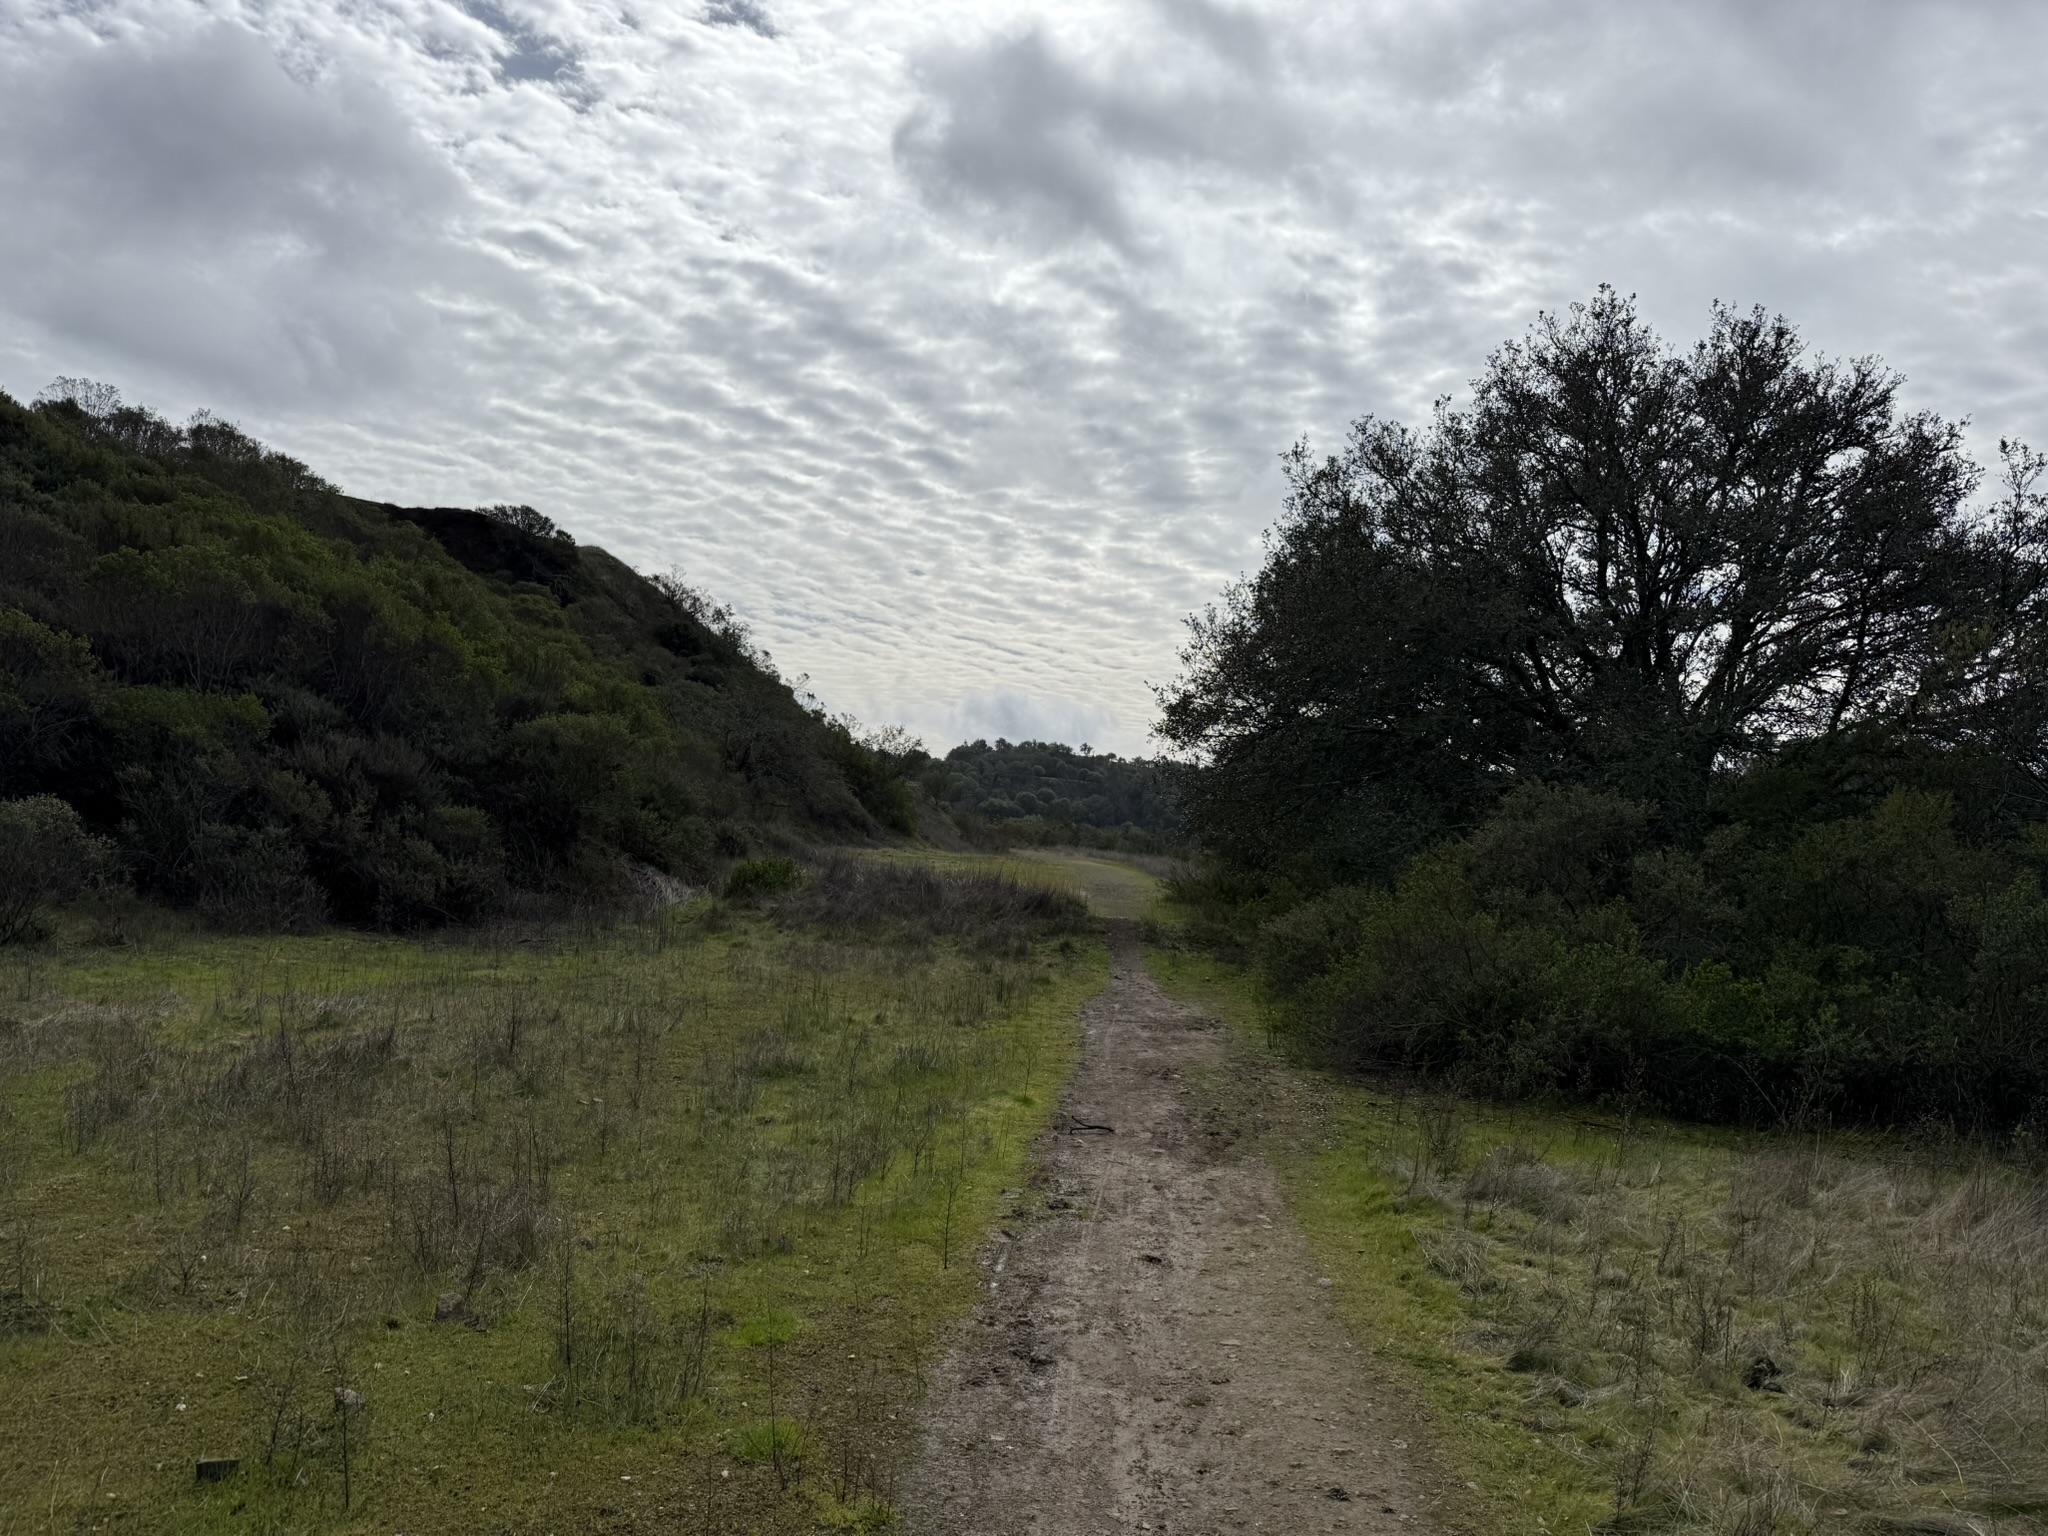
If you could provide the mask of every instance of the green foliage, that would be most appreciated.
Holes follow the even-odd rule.
[[[2034,798],[2048,759],[2048,505],[2036,489],[2045,461],[2008,444],[2004,498],[1980,513],[1966,505],[1981,478],[1953,425],[1899,407],[1897,379],[1871,360],[1840,364],[1810,357],[1785,320],[1718,309],[1709,335],[1689,352],[1669,348],[1619,295],[1607,290],[1491,356],[1467,412],[1443,407],[1423,431],[1361,419],[1342,453],[1319,461],[1301,444],[1288,459],[1290,494],[1261,571],[1191,623],[1183,677],[1161,693],[1163,737],[1202,764],[1181,789],[1191,828],[1213,854],[1315,884],[1388,880],[1416,853],[1475,824],[1508,787],[1531,780],[1586,783],[1643,804],[1667,841],[1701,835],[1718,775],[1798,743],[1869,730],[1937,754],[1965,748],[2003,766],[2005,788]]]
[[[1807,1123],[1834,1118],[2003,1130],[2039,1117],[2048,1101],[2048,918],[2038,870],[2043,838],[1972,848],[1958,839],[1948,798],[1900,787],[1861,813],[1765,835],[1746,822],[1723,825],[1699,849],[1647,846],[1648,809],[1602,792],[1529,787],[1518,791],[1470,835],[1414,861],[1392,889],[1337,888],[1265,922],[1259,944],[1264,979],[1295,1029],[1318,1049],[1355,1066],[1429,1073],[1499,1096],[1569,1094],[1711,1118]]]
[[[897,1511],[883,1499],[868,1496],[856,1497],[851,1503],[825,1493],[814,1498],[813,1514],[817,1525],[825,1531],[850,1533],[854,1536],[866,1536],[894,1528],[897,1523]]]
[[[78,380],[31,409],[0,396],[0,796],[57,795],[121,844],[142,889],[234,927],[302,928],[329,915],[351,923],[407,928],[468,919],[503,908],[516,890],[603,901],[628,891],[631,864],[700,879],[775,823],[815,836],[858,837],[908,825],[901,769],[794,696],[728,612],[673,578],[655,583],[570,538],[532,508],[408,509],[348,499],[301,465],[205,414],[181,429]]]
[[[731,900],[745,900],[793,888],[801,881],[802,869],[795,861],[785,857],[771,857],[746,861],[736,866],[727,877],[723,889],[724,896]]]
[[[573,547],[574,539],[547,517],[528,505],[498,504],[477,509],[483,514],[533,537],[555,540]]]
[[[729,1439],[728,1447],[735,1460],[748,1465],[762,1465],[801,1462],[808,1448],[808,1439],[795,1421],[785,1417],[773,1419],[762,1418],[735,1431]]]
[[[791,1342],[801,1327],[801,1319],[785,1310],[777,1309],[747,1317],[734,1330],[733,1339],[736,1344],[749,1349],[778,1348]]]
[[[989,823],[1013,840],[1032,827],[1041,827],[1070,841],[1085,839],[1089,831],[1120,834],[1127,839],[1172,841],[1181,831],[1165,764],[1093,752],[1085,743],[1079,751],[1059,743],[997,740],[992,746],[985,739],[963,744],[923,768],[918,777],[929,794],[964,824]]]
[[[899,727],[876,733],[862,733],[850,718],[831,719],[818,712],[826,733],[827,750],[858,802],[880,825],[905,836],[915,836],[918,830],[915,796],[905,772],[927,758],[918,744],[903,737]]]
[[[1969,505],[1983,478],[1952,424],[1899,407],[1897,378],[1874,362],[1812,358],[1785,320],[1719,308],[1708,336],[1688,352],[1667,347],[1621,296],[1605,290],[1491,356],[1466,412],[1443,406],[1423,431],[1363,419],[1340,456],[1289,458],[1290,495],[1262,571],[1192,623],[1184,677],[1162,693],[1162,734],[1199,764],[1181,777],[1180,802],[1215,867],[1193,902],[1199,927],[1242,956],[1252,927],[1267,983],[1308,1041],[1354,1065],[1437,1073],[1489,1091],[1652,1102],[1686,1114],[1800,1121],[1837,1116],[2008,1129],[2048,1112],[2048,1017],[2036,995],[2048,728],[2048,459],[2005,443],[2003,493],[1987,507]]]
[[[112,878],[116,867],[109,844],[85,830],[74,808],[52,796],[36,796],[0,802],[0,946],[37,934],[45,906],[68,901]]]
[[[1376,905],[1375,893],[1354,887],[1338,887],[1326,893],[1320,899],[1301,903],[1266,921],[1260,931],[1260,956],[1266,981],[1282,994],[1296,994],[1337,966],[1356,949],[1361,926]]]
[[[19,610],[0,606],[0,784],[26,778],[33,764],[66,762],[95,717],[100,673],[89,645],[81,638],[52,629]]]

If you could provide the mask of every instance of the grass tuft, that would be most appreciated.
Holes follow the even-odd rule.
[[[728,1447],[734,1459],[750,1465],[767,1466],[779,1461],[795,1466],[800,1465],[809,1449],[809,1438],[798,1423],[786,1418],[769,1419],[763,1418],[738,1428],[729,1436]]]

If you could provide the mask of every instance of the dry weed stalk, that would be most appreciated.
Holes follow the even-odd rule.
[[[1384,1143],[1385,1173],[1419,1213],[1415,1231],[1430,1269],[1457,1286],[1481,1342],[1508,1370],[1529,1376],[1523,1423],[1604,1464],[1615,1495],[1614,1527],[1752,1536],[1851,1527],[1844,1522],[1934,1519],[1930,1511],[1974,1510],[2003,1533],[2039,1531],[2048,1500],[2048,1182],[2027,1167],[1945,1145],[1840,1141],[1809,1135],[1741,1146],[1635,1125],[1624,1136],[1545,1158],[1521,1135],[1495,1142],[1453,1186],[1442,1126],[1470,1111],[1411,1099],[1396,1109]]]
[[[43,1327],[71,1298],[113,1282],[133,1308],[199,1314],[252,1329],[248,1463],[275,1473],[287,1499],[357,1500],[383,1475],[375,1396],[342,1367],[386,1326],[526,1327],[551,1344],[534,1367],[530,1410],[563,1427],[693,1423],[757,1368],[730,1340],[741,1274],[753,1260],[789,1252],[857,1203],[861,1267],[878,1271],[905,1240],[930,1242],[936,1263],[958,1259],[946,1198],[994,1147],[976,1108],[1031,1068],[1040,1046],[1019,1010],[1047,979],[1047,965],[1015,950],[1019,937],[1069,920],[1061,900],[1000,885],[963,927],[917,878],[908,897],[862,879],[851,894],[823,881],[824,919],[879,888],[892,929],[880,938],[830,931],[796,940],[745,932],[657,943],[622,964],[619,938],[511,950],[502,969],[473,947],[406,949],[404,973],[298,987],[255,967],[202,1005],[86,1006],[38,993],[0,1033],[0,1073],[9,1087],[69,1075],[56,1099],[64,1137],[19,1192],[0,1187],[0,1230],[10,1241],[0,1329]],[[775,1352],[777,1400],[801,1409],[813,1456],[844,1503],[885,1498],[903,1447],[884,1404],[911,1390],[900,1372],[864,1367],[857,1390],[824,1395],[801,1339]],[[84,1175],[131,1211],[143,1261],[113,1280],[85,1266],[83,1245],[47,1245],[72,1267],[50,1273],[34,1203],[53,1177]],[[336,1416],[334,1391],[364,1391],[368,1408]]]

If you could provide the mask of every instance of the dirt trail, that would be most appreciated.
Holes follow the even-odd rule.
[[[1133,922],[1112,923],[1113,982],[1086,1010],[1084,1055],[1042,1160],[1045,1214],[1008,1221],[983,1255],[989,1295],[933,1383],[922,1452],[904,1498],[908,1530],[920,1536],[1081,1536],[1138,1530],[1189,1536],[1245,1530],[1379,1532],[1428,1530],[1424,1479],[1409,1463],[1404,1426],[1361,1353],[1349,1344],[1268,1165],[1256,1157],[1208,1154],[1182,1078],[1224,1058],[1221,1029],[1161,993],[1144,968]]]

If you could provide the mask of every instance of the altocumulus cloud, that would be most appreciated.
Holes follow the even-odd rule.
[[[69,29],[0,66],[0,201],[12,211],[0,225],[0,249],[14,314],[111,358],[132,359],[245,398],[255,394],[326,398],[403,386],[437,329],[429,294],[445,265],[453,276],[466,263],[440,238],[465,195],[461,180],[382,94],[345,74],[310,84],[291,77],[262,37],[240,24],[194,20],[173,30],[124,29],[103,37]]]
[[[1179,617],[1251,563],[1279,486],[1273,457],[1301,432],[1328,442],[1356,413],[1417,417],[1534,315],[1615,282],[1678,340],[1697,332],[1714,297],[1785,309],[1829,352],[1881,352],[1912,377],[1913,400],[1999,431],[2048,440],[2041,227],[2048,116],[2030,73],[2048,35],[2042,7],[1989,1],[1381,0],[1088,0],[711,0],[666,9],[568,0],[109,0],[0,0],[0,383],[27,395],[56,373],[92,373],[173,411],[215,406],[366,494],[442,502],[527,500],[646,567],[679,566],[739,605],[783,664],[836,705],[935,737],[1056,733],[1142,749],[1153,681],[1172,673]]]
[[[976,47],[936,52],[919,68],[925,98],[899,126],[892,141],[898,160],[935,205],[1022,215],[1025,226],[1054,241],[1087,230],[1128,254],[1140,244],[1119,183],[1147,162],[1204,163],[1254,174],[1276,174],[1300,147],[1284,104],[1264,87],[1269,55],[1263,30],[1250,16],[1191,0],[1179,0],[1167,14],[1192,23],[1183,38],[1198,44],[1197,62],[1223,65],[1192,81],[1176,80],[1161,50],[1114,63],[1100,78],[1060,54],[1038,27]]]

